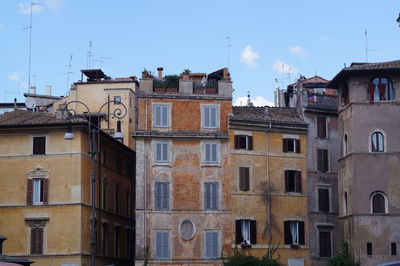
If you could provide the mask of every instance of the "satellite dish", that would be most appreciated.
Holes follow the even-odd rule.
[[[26,98],[25,102],[25,106],[29,109],[34,109],[36,107],[36,103],[35,99],[31,98],[27,97],[29,98]]]

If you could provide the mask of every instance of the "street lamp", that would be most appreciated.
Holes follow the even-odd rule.
[[[91,163],[92,167],[91,172],[91,187],[92,193],[91,197],[92,203],[92,214],[91,243],[90,241],[91,249],[91,266],[95,266],[96,254],[96,233],[95,229],[96,223],[96,196],[95,198],[96,181],[97,177],[95,172],[96,160],[96,155],[99,151],[101,124],[101,120],[107,121],[111,118],[117,118],[117,129],[113,137],[122,143],[123,137],[121,130],[121,119],[127,115],[127,108],[122,102],[118,102],[118,106],[122,106],[124,108],[115,108],[113,113],[101,113],[103,107],[108,106],[112,103],[115,104],[113,100],[105,102],[99,109],[97,113],[92,113],[86,103],[76,100],[61,104],[61,109],[64,119],[69,119],[67,130],[64,135],[64,139],[71,140],[75,137],[72,131],[71,119],[82,118],[86,120],[89,132],[89,143],[90,147],[89,151],[91,158]],[[78,114],[76,110],[68,107],[72,103],[81,105],[87,110],[82,114]],[[97,117],[96,121],[91,119]],[[92,123],[96,122],[96,124]]]

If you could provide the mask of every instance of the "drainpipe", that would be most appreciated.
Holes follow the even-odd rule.
[[[271,247],[272,243],[271,236],[271,197],[270,192],[271,194],[271,189],[269,179],[269,143],[268,134],[267,136],[267,141],[266,145],[267,149],[266,156],[266,175],[268,194],[268,199],[267,197],[268,205],[268,220],[267,235],[269,243],[268,244],[268,257],[271,258]],[[269,132],[271,128],[271,122],[269,122],[269,127],[267,130],[267,132]]]

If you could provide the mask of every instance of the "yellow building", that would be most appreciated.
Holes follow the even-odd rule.
[[[90,265],[91,209],[91,182],[90,177],[92,169],[86,121],[74,121],[72,125],[73,139],[64,139],[68,121],[57,119],[55,115],[18,110],[0,116],[0,167],[1,171],[0,204],[0,234],[9,238],[4,244],[4,253],[16,257],[21,257],[34,261],[37,266],[59,265],[78,266]],[[97,180],[96,186],[97,210],[96,222],[97,248],[97,256],[96,265],[128,265],[133,254],[134,216],[133,208],[134,196],[134,152],[101,130],[100,135],[100,148],[95,165]]]
[[[307,226],[307,196],[306,173],[307,169],[306,160],[306,144],[307,124],[299,118],[295,109],[289,108],[245,106],[247,107],[233,107],[233,115],[229,120],[230,155],[231,159],[233,183],[232,198],[232,222],[235,229],[235,245],[240,248],[248,248],[250,254],[261,257],[268,252],[268,248],[277,247],[275,257],[282,263],[286,265],[309,265],[309,248]]]

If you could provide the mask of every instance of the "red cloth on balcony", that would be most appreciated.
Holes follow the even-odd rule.
[[[368,91],[369,95],[369,99],[370,103],[373,103],[374,99],[375,86],[376,88],[375,84],[371,83],[373,84],[369,84]]]
[[[386,88],[386,84],[378,84],[379,91],[380,95],[380,100],[386,100],[385,96]]]

